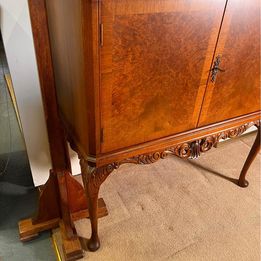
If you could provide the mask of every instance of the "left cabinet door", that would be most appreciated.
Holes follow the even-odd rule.
[[[149,0],[145,1],[129,0],[108,0],[100,2],[102,45],[100,49],[101,58],[100,62],[101,76],[100,94],[101,100],[101,126],[103,130],[103,141],[101,147],[103,153],[161,138],[191,129],[196,127],[208,77],[225,6],[226,0]]]

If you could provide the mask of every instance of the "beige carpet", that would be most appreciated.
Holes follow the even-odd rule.
[[[145,166],[133,165],[126,165],[114,172],[102,186],[101,194],[107,205],[110,215],[99,220],[99,233],[101,241],[101,248],[96,253],[86,252],[83,260],[134,261],[168,260],[189,261],[209,260],[226,261],[260,261],[260,154],[253,164],[249,172],[248,179],[251,185],[245,190],[232,183],[237,179],[256,135],[252,134],[242,138],[220,144],[218,149],[213,149],[195,161],[186,161],[173,157],[158,162],[154,164]],[[81,220],[76,223],[78,235],[89,238],[90,234],[90,227],[89,220]]]

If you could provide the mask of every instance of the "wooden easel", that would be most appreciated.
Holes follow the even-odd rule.
[[[52,162],[52,169],[47,183],[39,189],[39,198],[37,214],[33,217],[19,222],[19,232],[21,241],[27,241],[36,237],[40,232],[60,227],[62,235],[64,255],[67,260],[74,260],[83,257],[83,251],[73,223],[76,220],[88,217],[89,215],[88,211],[87,200],[84,189],[81,184],[76,181],[71,174],[70,158],[69,157],[65,136],[59,120],[55,89],[55,85],[49,41],[48,26],[46,14],[45,0],[29,0],[29,5],[34,42],[39,74],[41,90],[45,114]],[[108,213],[103,199],[99,199],[99,217],[106,216]]]

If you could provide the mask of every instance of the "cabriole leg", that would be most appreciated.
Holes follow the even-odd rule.
[[[87,192],[89,204],[89,212],[91,224],[92,233],[91,231],[91,237],[88,243],[88,249],[91,251],[95,251],[99,249],[100,245],[100,241],[98,235],[98,215],[97,211],[98,207],[98,197],[99,189],[98,187],[93,189],[92,186],[93,180],[90,181],[90,178],[87,185]]]
[[[252,163],[256,157],[260,150],[260,127],[259,125],[257,136],[253,145],[246,161],[242,170],[239,178],[238,185],[241,187],[248,187],[249,184],[247,180],[246,179],[246,175]]]
[[[113,165],[109,165],[101,167],[97,167],[93,165],[84,159],[80,159],[80,162],[83,180],[84,185],[88,201],[90,219],[92,232],[91,233],[91,237],[87,244],[89,251],[94,251],[98,250],[100,246],[100,242],[98,234],[98,198],[100,186],[114,169]]]

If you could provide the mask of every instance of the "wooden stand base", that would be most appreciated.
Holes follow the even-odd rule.
[[[39,189],[39,199],[37,216],[23,220],[18,223],[20,240],[23,242],[29,241],[38,236],[40,232],[53,229],[59,229],[61,236],[61,242],[64,260],[76,260],[83,257],[83,250],[79,238],[76,233],[72,237],[68,237],[68,233],[66,231],[66,225],[64,224],[64,220],[60,213],[61,213],[58,202],[59,198],[59,194],[56,175],[51,170],[50,176],[46,184]],[[68,172],[64,173],[64,178],[68,191],[67,200],[72,226],[74,221],[89,217],[88,205],[83,186]],[[108,212],[104,201],[101,197],[98,202],[98,218],[108,215]]]
[[[39,236],[39,233],[48,230],[54,229],[59,227],[60,223],[60,218],[57,218],[36,224],[33,224],[33,219],[31,218],[27,218],[29,219],[22,220],[18,222],[20,241],[25,242],[32,240],[38,236]],[[105,203],[103,199],[104,198],[100,198],[98,202],[98,217],[100,218],[108,215],[108,211]],[[86,218],[89,218],[89,213],[88,209],[83,209],[83,210],[71,214],[71,217],[72,221],[75,221]]]
[[[64,229],[64,225],[61,223],[57,229],[53,229],[52,232],[52,240],[56,256],[57,256],[57,260],[67,261],[71,261],[79,259],[83,257],[83,250],[81,244],[81,243],[78,237],[75,238],[70,240],[66,239],[65,231]]]
[[[45,230],[50,230],[59,226],[59,223],[60,219],[58,218],[54,219],[44,222],[34,225],[33,224],[33,219],[31,218],[23,220],[22,220],[18,223],[20,240],[23,242],[26,242],[32,240],[38,236],[40,232],[47,231]]]
[[[63,222],[61,221],[59,226],[60,228],[61,237],[62,241],[62,247],[64,259],[67,261],[71,261],[79,259],[83,257],[83,250],[79,239],[76,235],[76,237],[69,240],[70,239],[67,239],[65,230]]]
[[[74,239],[68,240],[66,238],[64,232],[63,226],[64,225],[60,224],[60,227],[52,231],[52,240],[57,258],[57,260],[64,261],[73,261],[79,259],[83,257],[83,249],[79,238],[78,237]]]
[[[108,215],[108,211],[105,203],[102,197],[98,201],[98,218],[101,218]],[[79,219],[89,218],[89,211],[88,209],[84,209],[84,210],[77,212],[71,214],[71,219],[74,221],[81,220]]]

